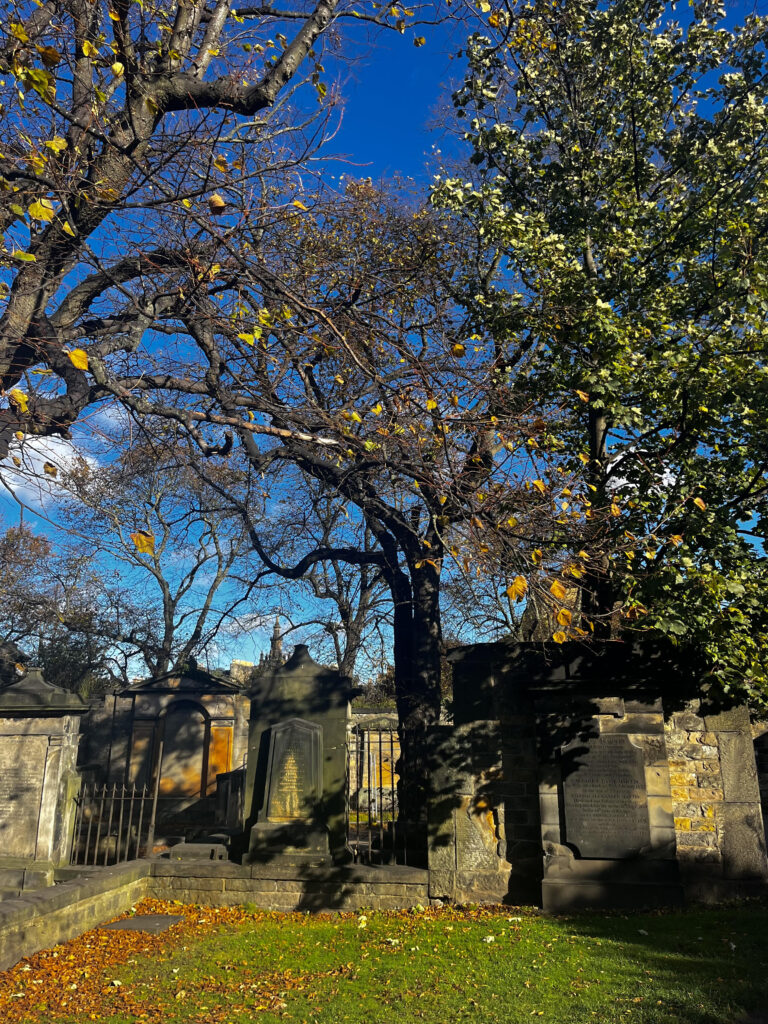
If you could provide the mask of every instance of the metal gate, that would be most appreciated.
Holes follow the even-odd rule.
[[[359,723],[349,732],[347,767],[347,840],[356,861],[366,863],[385,863],[395,860],[398,848],[397,825],[397,764],[400,754],[399,738],[394,727],[383,728]]]

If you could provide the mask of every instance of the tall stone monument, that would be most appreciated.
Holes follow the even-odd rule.
[[[305,863],[343,860],[347,857],[345,795],[346,771],[346,737],[350,698],[355,694],[347,681],[335,670],[315,664],[304,645],[297,646],[290,660],[257,679],[250,692],[251,708],[245,801],[246,861],[257,862],[278,858]]]
[[[440,766],[454,766],[453,779],[441,777],[431,808],[430,895],[461,900],[474,899],[480,878],[485,896],[513,903],[532,899],[554,913],[585,907],[632,907],[679,904],[685,900],[715,901],[765,893],[768,886],[768,860],[749,714],[744,707],[713,708],[702,700],[694,653],[659,643],[549,644],[504,642],[466,646],[453,652],[454,734],[442,740]],[[494,732],[499,737],[496,764],[488,766]]]
[[[76,768],[80,717],[88,710],[80,697],[47,683],[37,668],[30,668],[23,677],[0,690],[0,888],[12,890],[53,883],[53,868],[68,862],[74,821],[75,798],[79,789],[79,778]]]

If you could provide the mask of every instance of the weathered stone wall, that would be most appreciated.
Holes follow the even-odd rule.
[[[431,893],[463,901],[481,886],[491,898],[515,900],[515,880],[536,879],[530,865],[544,862],[533,900],[556,912],[583,906],[665,905],[686,899],[714,901],[767,890],[768,864],[760,788],[749,716],[744,707],[709,714],[689,698],[698,691],[690,666],[669,650],[614,644],[596,647],[504,643],[472,645],[453,652],[455,740],[478,729],[498,730],[499,772],[490,802],[482,772],[473,771],[475,748],[464,739],[465,755],[437,756],[436,790],[454,794],[455,808],[436,805],[430,841]],[[485,805],[493,812],[484,837],[486,852],[479,865],[477,835]],[[490,838],[497,839],[496,862],[492,865]],[[532,807],[530,796],[538,789],[538,807]]]
[[[399,866],[376,867],[360,865],[291,867],[274,863],[241,865],[200,861],[179,862],[159,860],[152,862],[147,894],[159,898],[214,906],[249,904],[268,910],[283,911],[319,911],[374,909],[406,909],[429,901],[427,871]]]
[[[666,724],[667,739],[678,858],[688,895],[704,901],[747,892],[764,881],[768,873],[760,794],[749,715],[745,708],[739,707],[711,715],[701,713],[699,705],[693,702],[683,711],[671,714]]]
[[[83,874],[52,887],[0,902],[0,971],[37,951],[64,942],[121,914],[145,896],[211,906],[248,904],[274,911],[354,911],[364,909],[396,910],[429,903],[427,871],[397,866],[378,867],[360,866],[291,868],[274,864],[235,865],[228,862],[141,860],[106,868],[85,869]]]
[[[26,956],[70,939],[122,913],[144,896],[150,869],[150,861],[137,861],[109,868],[103,868],[50,888],[24,894],[17,898],[0,903],[0,970],[5,970]]]

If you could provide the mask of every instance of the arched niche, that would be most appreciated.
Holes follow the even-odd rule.
[[[166,797],[202,797],[206,795],[211,728],[210,717],[205,709],[200,703],[190,700],[179,700],[171,703],[158,717],[155,762],[160,771],[159,794]]]

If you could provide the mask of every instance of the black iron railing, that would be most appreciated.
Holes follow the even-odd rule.
[[[347,767],[347,841],[356,861],[364,863],[384,863],[395,860],[400,854],[397,832],[397,763],[400,753],[398,736],[395,728],[382,728],[358,724],[349,732]]]
[[[152,789],[114,784],[85,784],[77,798],[71,863],[82,865],[111,865],[151,854],[153,849],[158,798],[157,786]]]

